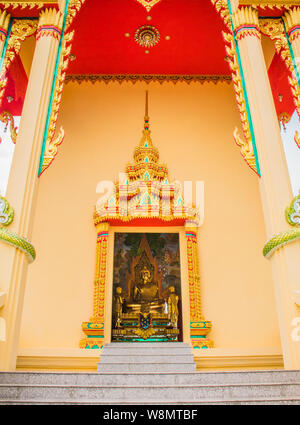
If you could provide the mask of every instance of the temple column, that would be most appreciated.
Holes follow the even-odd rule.
[[[96,259],[95,274],[94,287],[93,310],[93,316],[91,317],[89,322],[82,322],[82,331],[88,336],[80,341],[80,348],[101,348],[104,342],[105,307],[106,284],[107,274],[107,251],[108,237],[109,223],[100,223],[96,225],[97,232],[96,253]]]
[[[286,230],[287,226],[284,211],[293,198],[287,166],[277,117],[261,44],[257,11],[251,7],[244,7],[229,15],[232,20],[237,52],[240,58],[241,68],[241,77],[245,86],[247,99],[249,103],[253,132],[252,144],[255,145],[261,176],[259,185],[267,235],[268,239]],[[300,315],[299,309],[295,303],[294,294],[300,287],[299,261],[300,257],[300,242],[294,242],[276,250],[270,259],[273,277],[284,363],[286,369],[300,369],[300,344],[293,339],[293,320]]]
[[[10,228],[17,234],[30,238],[36,199],[38,178],[38,172],[41,150],[54,74],[63,16],[60,12],[53,9],[46,9],[40,14],[36,45],[18,134],[14,154],[6,196],[15,211],[15,218]],[[8,295],[1,315],[6,323],[6,340],[0,343],[0,370],[14,370],[15,368],[24,296],[28,262],[24,252],[0,241],[0,256],[1,260],[0,283],[0,289]]]
[[[214,343],[205,336],[210,332],[212,324],[208,321],[205,321],[202,314],[201,301],[200,279],[197,234],[197,227],[187,223],[185,227],[186,232],[187,252],[188,278],[190,312],[190,337],[193,348],[212,348]]]

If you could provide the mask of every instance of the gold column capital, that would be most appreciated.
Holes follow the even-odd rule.
[[[237,39],[238,40],[247,36],[255,36],[260,38],[259,23],[258,11],[254,8],[250,6],[242,7],[236,10],[232,15],[233,24]]]
[[[39,17],[39,27],[40,27],[44,25],[53,25],[59,28],[60,29],[62,29],[63,19],[63,15],[60,11],[53,8],[46,8],[41,11]]]
[[[293,8],[288,11],[287,10],[283,16],[283,20],[285,24],[288,35],[291,42],[298,38],[300,34],[300,7],[295,7]]]
[[[59,39],[61,33],[63,22],[63,15],[60,11],[53,8],[46,8],[40,12],[38,25],[37,36],[37,40],[43,36],[50,36]]]

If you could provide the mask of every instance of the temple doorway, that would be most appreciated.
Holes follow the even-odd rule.
[[[125,342],[145,342],[182,341],[182,308],[179,233],[115,233],[114,241],[112,319],[112,341]]]

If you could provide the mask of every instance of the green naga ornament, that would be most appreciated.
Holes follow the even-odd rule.
[[[300,192],[299,190],[299,195],[293,199],[293,200],[290,207],[286,208],[285,213],[287,222],[292,226],[296,227],[300,227]]]
[[[299,195],[292,200],[290,207],[286,208],[285,212],[285,216],[288,223],[292,226],[297,228],[287,230],[287,231],[283,232],[272,237],[264,246],[263,250],[263,254],[266,258],[270,258],[274,252],[274,251],[283,246],[296,240],[300,239],[300,191]]]
[[[13,208],[12,208],[4,197],[0,196],[0,225],[7,226],[13,221],[14,217],[14,212]]]
[[[20,236],[13,232],[8,230],[7,227],[13,222],[14,216],[14,211],[8,202],[4,197],[0,196],[0,241],[4,242],[17,248],[21,250],[25,253],[27,257],[29,262],[33,262],[36,257],[35,249],[31,243],[26,239]]]

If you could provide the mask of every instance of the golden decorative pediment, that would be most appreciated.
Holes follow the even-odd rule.
[[[108,189],[104,196],[100,197],[97,202],[94,217],[94,221],[96,225],[102,222],[106,222],[115,223],[119,221],[126,222],[136,219],[146,218],[147,219],[157,219],[170,222],[178,222],[179,219],[182,225],[186,221],[193,222],[196,226],[200,222],[199,211],[192,205],[184,202],[183,191],[179,181],[169,182],[168,170],[166,165],[159,163],[159,153],[157,148],[153,144],[149,127],[148,104],[148,94],[146,91],[146,106],[143,135],[139,144],[134,151],[134,162],[127,165],[125,173],[121,173],[122,178],[115,184],[112,183],[110,187],[97,187],[97,192],[100,193],[102,189]]]

